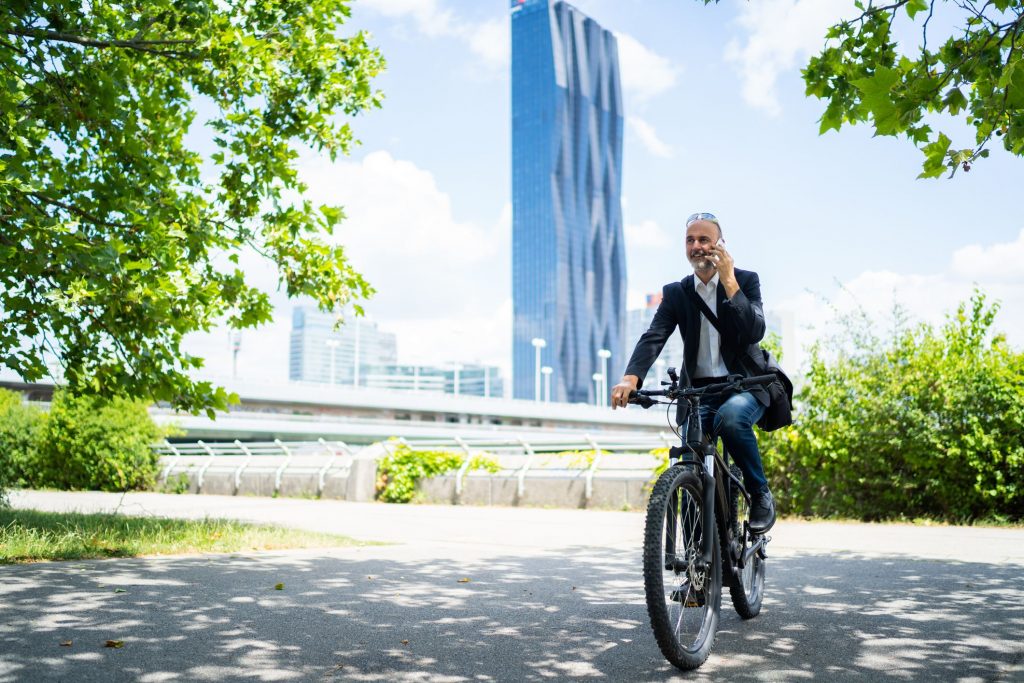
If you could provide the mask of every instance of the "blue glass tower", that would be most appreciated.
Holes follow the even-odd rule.
[[[551,400],[594,403],[596,389],[593,375],[608,370],[607,388],[614,384],[624,364],[622,355],[625,314],[626,279],[621,206],[623,115],[616,37],[566,2],[543,0],[511,0],[512,48],[512,185],[513,207],[513,395],[517,398],[534,399],[536,367],[534,337],[546,340],[540,363],[551,367]],[[597,351],[608,349],[612,357],[603,362]]]

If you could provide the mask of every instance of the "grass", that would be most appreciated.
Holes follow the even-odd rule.
[[[153,517],[137,517],[114,514],[57,513],[18,509],[0,509],[0,564],[20,563],[53,560],[66,560],[194,553],[226,553],[242,551],[332,547],[362,545],[359,541],[342,536],[220,519],[187,520]]]

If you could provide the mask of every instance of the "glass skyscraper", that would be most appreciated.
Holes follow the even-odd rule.
[[[534,399],[536,367],[534,338],[544,339],[540,365],[551,366],[551,400],[594,403],[596,386],[593,376],[608,369],[603,391],[615,383],[624,366],[623,349],[626,285],[621,206],[623,115],[616,37],[566,2],[543,0],[511,0],[512,48],[512,180],[513,212],[513,397]],[[612,356],[603,362],[597,351],[609,350]]]

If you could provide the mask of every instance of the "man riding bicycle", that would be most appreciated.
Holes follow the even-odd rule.
[[[729,375],[754,376],[762,373],[762,356],[758,343],[766,332],[758,277],[756,273],[735,268],[732,257],[725,248],[720,222],[712,213],[695,213],[686,220],[686,253],[695,273],[663,287],[663,297],[650,326],[637,343],[622,379],[612,390],[612,407],[626,407],[631,393],[642,386],[643,380],[677,326],[683,335],[685,376],[695,388],[725,381]],[[753,426],[762,416],[769,402],[768,391],[759,386],[708,397],[699,407],[704,433],[719,435],[743,473],[745,487],[751,494],[750,529],[757,533],[766,532],[775,523],[775,506],[764,472]]]

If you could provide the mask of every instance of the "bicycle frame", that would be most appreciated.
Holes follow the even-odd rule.
[[[680,399],[677,408],[677,424],[686,424],[684,446],[670,449],[669,458],[670,466],[680,463],[697,469],[703,481],[703,510],[715,510],[714,520],[710,514],[702,514],[701,553],[700,560],[704,569],[710,566],[713,558],[712,525],[717,522],[722,548],[730,551],[721,553],[723,583],[729,586],[738,585],[742,569],[756,551],[763,551],[767,539],[762,535],[748,548],[743,548],[746,535],[746,528],[739,542],[733,537],[731,526],[733,512],[727,484],[731,480],[749,504],[750,497],[742,483],[734,478],[729,470],[727,451],[720,454],[710,438],[705,438],[700,418],[700,396],[688,396]],[[670,528],[669,538],[674,538],[674,528]]]

